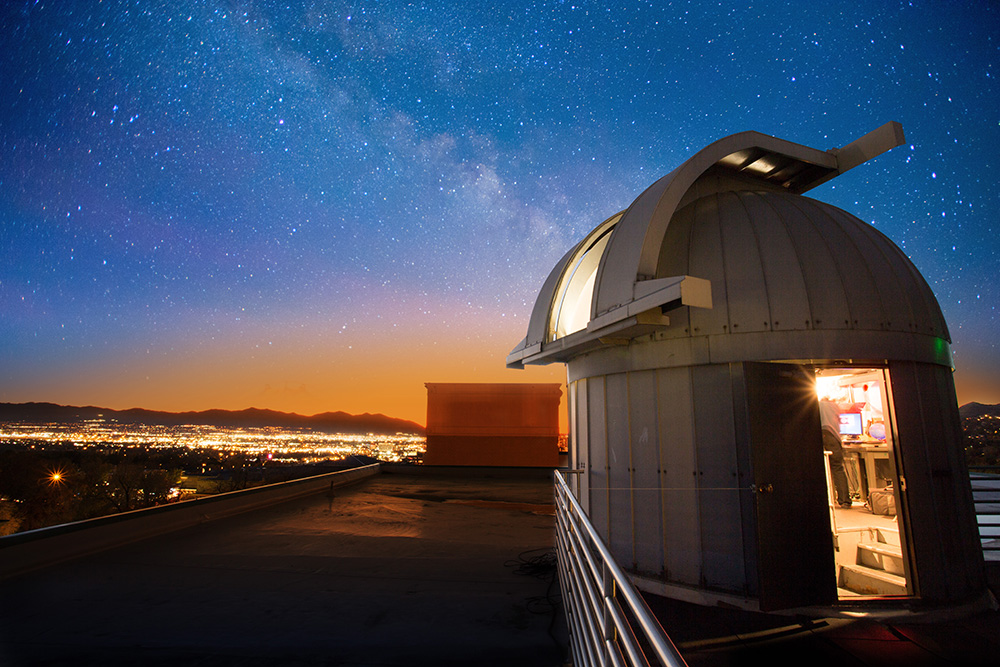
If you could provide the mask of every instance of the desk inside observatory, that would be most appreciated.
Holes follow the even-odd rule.
[[[891,483],[892,477],[888,445],[880,441],[843,441],[843,447],[845,468],[852,491],[857,490],[863,503],[868,500],[868,490],[878,488],[883,488]]]

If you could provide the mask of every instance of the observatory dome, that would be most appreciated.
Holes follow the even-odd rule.
[[[893,242],[869,224],[836,207],[806,197],[777,192],[730,191],[714,193],[691,202],[673,216],[661,246],[656,277],[691,275],[711,281],[713,308],[680,309],[666,330],[668,336],[737,334],[762,331],[839,330],[918,333],[948,339],[948,330],[935,297],[915,267]]]
[[[710,145],[642,192],[628,208],[600,223],[556,264],[539,293],[524,338],[507,358],[508,367],[562,362],[624,343],[659,343],[658,365],[791,359],[907,359],[952,366],[949,335],[940,307],[927,283],[903,251],[871,225],[834,206],[802,196],[804,192],[902,141],[902,130],[892,122],[844,148],[823,152],[751,132],[733,135]]]

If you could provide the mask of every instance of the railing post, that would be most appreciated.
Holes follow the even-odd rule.
[[[617,640],[617,632],[614,620],[610,610],[610,605],[614,595],[615,582],[608,567],[607,562],[602,559],[602,597],[603,625],[604,631],[603,642],[603,653],[605,657],[605,664],[612,664],[614,660],[614,656],[612,654],[611,647]]]

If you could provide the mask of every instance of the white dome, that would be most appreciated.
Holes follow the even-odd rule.
[[[836,330],[888,331],[924,334],[948,340],[947,326],[932,292],[913,264],[893,242],[869,224],[834,206],[801,196],[775,192],[730,191],[714,193],[690,203],[673,215],[663,241],[657,266],[658,277],[692,275],[712,282],[712,309],[686,308],[671,314],[671,325],[663,331],[666,336],[736,334],[761,331]]]
[[[908,358],[950,365],[949,334],[938,304],[922,276],[898,247],[872,226],[831,205],[800,196],[804,192],[905,141],[898,123],[890,123],[840,149],[821,151],[749,131],[715,141],[645,190],[627,209],[602,222],[563,257],[550,274],[536,300],[525,339],[508,355],[508,366],[565,361],[594,350],[655,334],[655,339],[709,338],[715,360],[851,357],[862,353],[871,358]]]

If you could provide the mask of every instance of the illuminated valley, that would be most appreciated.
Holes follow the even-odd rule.
[[[330,433],[303,428],[123,424],[101,418],[87,421],[38,423],[0,422],[0,536],[23,531],[262,485],[276,483],[375,462],[420,463],[425,449],[423,435]]]
[[[361,455],[387,462],[413,461],[424,452],[424,436],[408,434],[391,435],[326,433],[309,430],[272,427],[249,427],[231,428],[203,425],[164,426],[160,425],[121,424],[99,420],[67,424],[0,423],[0,445],[22,445],[32,447],[67,447],[94,451],[168,449],[206,450],[226,455],[240,455],[254,458],[265,457],[271,464],[313,464]]]

